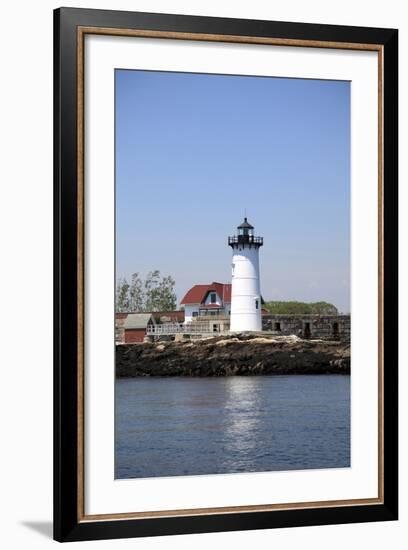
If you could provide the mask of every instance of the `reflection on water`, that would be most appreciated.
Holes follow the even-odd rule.
[[[257,377],[245,378],[247,377],[227,378],[226,390],[225,421],[226,460],[225,464],[226,468],[229,462],[228,456],[249,456],[256,447],[260,445],[256,440],[256,427],[260,420],[259,412],[257,409],[261,392],[257,390],[260,381]]]
[[[121,379],[116,381],[116,478],[186,475],[319,468],[348,467],[350,463],[350,377],[341,375],[231,377],[219,378],[147,378]]]

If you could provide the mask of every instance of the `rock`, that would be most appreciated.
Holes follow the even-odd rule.
[[[307,374],[342,373],[347,375],[350,371],[350,346],[348,342],[316,340],[304,340],[295,336],[269,336],[247,333],[229,335],[189,341],[158,343],[142,343],[116,346],[116,377],[156,376],[217,376],[275,374]]]

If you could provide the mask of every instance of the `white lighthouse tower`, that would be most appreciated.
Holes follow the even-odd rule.
[[[243,223],[238,226],[238,234],[228,238],[228,243],[232,248],[233,253],[232,262],[232,278],[231,311],[230,331],[234,332],[245,331],[262,331],[261,304],[260,282],[259,267],[259,249],[263,244],[263,237],[254,236],[254,227],[248,223],[246,216]]]

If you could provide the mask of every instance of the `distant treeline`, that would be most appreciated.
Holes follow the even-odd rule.
[[[301,314],[299,315],[308,314],[331,315],[338,315],[338,310],[334,305],[323,301],[319,302],[309,303],[294,301],[268,301],[263,304],[263,306],[270,314]]]

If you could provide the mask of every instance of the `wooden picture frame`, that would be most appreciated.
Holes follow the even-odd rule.
[[[398,518],[397,387],[397,189],[398,35],[397,30],[234,19],[65,8],[54,11],[54,249],[55,253],[54,336],[54,538],[59,541],[67,541],[272,528],[279,527],[394,520]],[[89,34],[232,43],[368,51],[377,51],[379,72],[378,87],[379,108],[378,163],[378,226],[379,276],[378,303],[379,318],[378,383],[378,494],[376,498],[249,506],[243,501],[241,507],[160,511],[130,514],[86,515],[84,500],[84,437],[84,307],[84,233],[86,226],[84,215],[84,109],[84,37]]]

